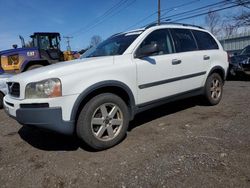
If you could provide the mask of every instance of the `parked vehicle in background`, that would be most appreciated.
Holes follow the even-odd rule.
[[[7,85],[6,83],[7,79],[11,77],[13,75],[7,74],[0,74],[0,109],[4,108],[3,107],[3,98],[7,93]]]
[[[94,149],[101,150],[114,146],[125,137],[129,123],[133,119],[135,114],[167,102],[196,95],[203,95],[209,105],[215,105],[220,102],[223,92],[223,86],[228,66],[227,54],[223,49],[218,40],[207,31],[200,27],[183,24],[173,24],[152,25],[133,31],[115,34],[95,47],[84,53],[83,59],[61,63],[23,73],[10,78],[8,82],[9,92],[4,99],[4,105],[7,113],[23,125],[40,127],[66,134],[77,134],[80,139]]]
[[[6,51],[0,51],[0,72],[11,73],[18,73],[48,65],[56,63],[62,61],[66,61],[70,60],[75,59],[75,52],[69,51],[62,52],[60,48],[60,42],[61,38],[59,33],[45,32],[37,32],[30,36],[33,41],[26,47],[23,37],[19,36],[22,42],[22,48],[17,48],[17,45],[13,45],[14,49],[4,50]]]
[[[230,77],[231,76],[239,76],[244,74],[249,75],[250,75],[250,45],[248,45],[238,54],[233,55],[230,59],[229,70]]]

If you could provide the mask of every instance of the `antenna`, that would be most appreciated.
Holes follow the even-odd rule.
[[[64,39],[65,37],[67,44],[67,51],[71,51],[70,40],[71,39],[74,37],[70,36],[63,36]]]

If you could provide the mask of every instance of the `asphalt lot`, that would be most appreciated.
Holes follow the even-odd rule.
[[[4,111],[0,109],[0,187],[129,187],[250,187],[250,81],[228,81],[225,86],[223,100],[219,105],[211,107],[203,105],[196,97],[162,106],[137,115],[135,119],[130,125],[130,129],[126,138],[122,143],[106,151],[95,152],[80,143],[77,139],[35,129],[27,127],[23,127],[5,115]]]

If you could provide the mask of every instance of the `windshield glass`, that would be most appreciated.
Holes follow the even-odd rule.
[[[90,49],[83,54],[81,58],[97,57],[104,56],[122,55],[125,51],[139,35],[141,33],[128,33],[126,34],[121,34],[113,36],[112,36],[98,45],[99,46]]]
[[[240,54],[243,55],[250,54],[250,46],[248,46],[244,48]]]

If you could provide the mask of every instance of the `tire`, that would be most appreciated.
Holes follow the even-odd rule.
[[[0,109],[4,108],[3,107],[3,100],[4,94],[0,92]]]
[[[42,67],[44,66],[40,64],[35,64],[30,66],[25,70],[27,71],[35,69]]]
[[[221,77],[218,73],[212,73],[207,79],[205,86],[205,98],[208,105],[217,105],[221,100],[223,92],[223,81]]]
[[[94,97],[84,106],[79,115],[76,126],[76,132],[79,138],[85,143],[92,148],[96,150],[102,150],[107,149],[121,142],[125,136],[128,128],[129,120],[129,115],[128,108],[124,101],[119,97],[111,93],[104,93]]]

